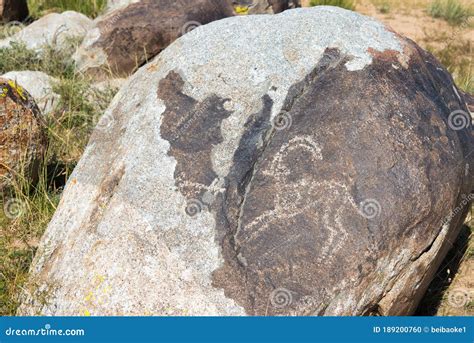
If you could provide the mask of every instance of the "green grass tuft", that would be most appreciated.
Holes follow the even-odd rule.
[[[466,23],[473,15],[473,11],[472,7],[465,6],[458,0],[435,0],[430,4],[428,8],[428,12],[432,17],[437,18],[441,18],[445,20],[452,25],[460,25]]]
[[[391,10],[391,4],[389,0],[372,0],[373,5],[376,7],[377,11],[383,14],[388,14]]]
[[[107,4],[107,0],[28,0],[28,4],[31,16],[36,19],[48,13],[53,12],[61,12],[71,10],[82,13],[89,17],[94,18],[98,16],[103,10]]]
[[[25,45],[21,43],[11,43],[10,48],[4,48],[0,49],[0,73],[3,74],[9,71],[15,71],[32,70],[45,72],[47,74],[54,77],[59,77],[64,76],[70,78],[74,75],[74,62],[69,58],[71,49],[74,50],[77,46],[77,42],[71,41],[68,43],[71,47],[59,51],[53,47],[45,47],[41,55],[32,50],[27,49]]]
[[[355,8],[355,4],[353,0],[311,0],[310,2],[310,6],[317,6],[322,5],[335,6],[343,8],[350,10],[354,10]]]

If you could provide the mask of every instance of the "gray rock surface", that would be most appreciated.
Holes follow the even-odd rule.
[[[467,210],[461,201],[473,188],[473,128],[462,121],[466,107],[450,77],[433,57],[373,19],[335,7],[289,10],[279,15],[234,17],[202,26],[183,36],[127,81],[102,117],[79,164],[67,184],[61,202],[43,238],[31,269],[30,292],[25,294],[18,314],[69,315],[311,315],[412,314],[451,243]],[[453,121],[452,112],[462,115]]]
[[[84,15],[73,11],[67,11],[60,14],[56,13],[49,14],[32,23],[14,35],[0,41],[0,48],[4,48],[10,46],[11,42],[17,42],[25,44],[27,48],[40,52],[45,45],[52,46],[58,49],[63,49],[70,48],[71,39],[80,41],[94,25],[92,20]]]
[[[108,13],[113,11],[119,9],[126,7],[131,4],[139,2],[141,0],[108,0],[107,2],[107,6],[105,10],[105,13]]]
[[[60,96],[53,91],[53,85],[57,80],[42,72],[36,71],[13,71],[2,75],[2,78],[8,79],[13,81],[28,91],[35,101],[42,114],[46,116],[50,114],[60,99]]]

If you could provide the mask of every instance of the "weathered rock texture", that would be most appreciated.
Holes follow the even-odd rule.
[[[36,173],[37,163],[40,159],[44,150],[45,139],[40,112],[33,99],[24,89],[13,81],[4,78],[0,78],[0,191],[3,191],[17,175],[25,176],[32,176]]]
[[[300,1],[296,0],[293,1],[289,0],[232,0],[233,5],[236,9],[237,13],[242,14],[274,14],[282,12],[288,9],[293,8],[300,7]]]
[[[165,0],[159,1],[143,0],[125,8],[114,11],[97,22],[97,27],[88,33],[82,45],[75,54],[78,71],[98,76],[111,74],[121,76],[127,76],[148,60],[155,56],[180,36],[201,25],[233,15],[232,6],[225,0]]]
[[[103,315],[149,314],[158,315],[352,315],[373,314],[396,315],[412,313],[457,232],[467,208],[461,201],[473,190],[474,137],[471,126],[454,121],[450,113],[467,110],[448,72],[427,52],[370,18],[334,7],[290,10],[275,16],[246,16],[230,18],[204,26],[180,38],[151,63],[140,69],[123,87],[99,123],[82,158],[67,185],[57,211],[46,232],[31,271],[36,291],[26,296],[19,314],[72,315],[82,314]]]
[[[6,23],[4,22],[17,21],[22,21],[27,18],[29,13],[28,11],[27,0],[0,0],[0,21]]]
[[[84,15],[73,11],[67,11],[60,14],[54,13],[49,14],[39,19],[12,36],[0,41],[0,47],[8,47],[13,42],[21,43],[25,44],[27,48],[40,52],[46,46],[51,46],[58,49],[70,49],[72,43],[76,43],[81,40],[94,25],[93,21]]]
[[[57,80],[42,72],[36,71],[13,71],[5,74],[1,77],[13,81],[18,85],[27,90],[32,97],[39,108],[42,114],[46,116],[50,114],[60,99],[60,96],[54,92],[53,88],[54,82],[57,82]]]

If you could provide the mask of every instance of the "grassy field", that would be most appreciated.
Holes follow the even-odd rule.
[[[83,13],[88,16],[94,18],[98,16],[102,11],[105,7],[107,2],[106,0],[28,0],[28,5],[30,12],[31,17],[36,19],[48,13],[53,12],[60,12],[68,10],[71,10]]]
[[[10,192],[0,196],[0,207],[12,198],[18,201],[17,215],[7,217],[4,211],[0,211],[0,315],[13,315],[18,305],[17,297],[27,277],[27,272],[40,238],[52,216],[58,203],[62,187],[81,156],[95,122],[115,93],[114,89],[99,91],[91,87],[91,80],[75,75],[70,58],[49,49],[42,58],[21,46],[10,49],[0,49],[0,74],[13,70],[41,70],[56,78],[55,92],[61,95],[62,100],[56,107],[47,124],[49,143],[38,184],[33,187],[19,174]],[[453,74],[458,86],[468,92],[474,93],[472,65],[473,54],[472,47],[474,33],[472,21],[472,11],[467,2],[451,0],[428,1],[422,0],[362,0],[358,1],[344,0],[311,0],[311,5],[329,4],[354,9],[364,14],[371,15],[392,26],[397,31],[411,38],[434,54]],[[437,314],[444,315],[473,314],[473,305],[470,301],[461,307],[451,306],[449,295],[457,289],[474,289],[474,241],[472,233],[474,223],[471,219],[437,274],[423,303],[423,309],[420,314]],[[106,0],[28,0],[33,19],[53,11],[76,10],[92,17],[97,16],[105,5]],[[78,42],[71,42],[72,49]]]
[[[309,6],[315,6],[322,5],[331,6],[335,6],[351,10],[355,10],[355,1],[351,0],[311,0],[309,4]]]
[[[458,0],[434,0],[428,7],[428,12],[432,17],[437,18],[441,18],[447,21],[453,25],[461,25],[467,22],[473,14],[473,10],[468,6],[464,4]]]

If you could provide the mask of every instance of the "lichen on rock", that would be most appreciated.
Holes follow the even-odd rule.
[[[44,123],[39,109],[33,99],[25,89],[11,80],[0,78],[0,192],[10,186],[12,181],[19,177],[28,176],[34,177],[37,172],[38,163],[42,156],[45,146]]]

